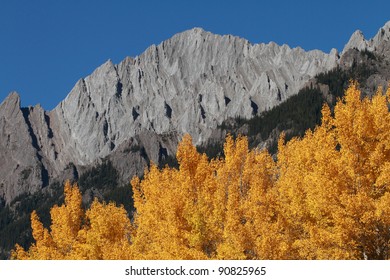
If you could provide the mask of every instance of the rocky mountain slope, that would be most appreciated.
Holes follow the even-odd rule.
[[[0,153],[3,160],[0,169],[0,196],[8,203],[24,192],[32,193],[67,175],[69,164],[77,168],[75,173],[118,151],[134,150],[131,145],[145,148],[144,158],[156,162],[163,157],[174,154],[177,142],[184,133],[191,133],[197,145],[206,142],[213,130],[227,118],[239,116],[249,118],[280,103],[298,92],[308,80],[318,73],[334,68],[338,62],[338,55],[335,49],[329,55],[317,50],[307,52],[300,48],[292,49],[286,45],[280,46],[274,43],[264,44],[251,44],[246,40],[229,35],[219,36],[197,28],[178,34],[157,46],[153,45],[137,58],[126,58],[116,66],[109,60],[98,68],[89,76],[79,80],[66,98],[51,112],[44,111],[40,106],[20,108],[19,96],[13,92],[0,106]],[[136,154],[125,157],[132,162],[126,165],[128,175],[143,171],[144,165],[143,158]]]

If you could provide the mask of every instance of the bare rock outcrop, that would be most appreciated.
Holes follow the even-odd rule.
[[[35,138],[32,137],[33,131],[32,125],[29,119],[29,111],[27,108],[21,109],[20,104],[20,98],[18,94],[13,92],[1,103],[0,108],[0,164],[0,196],[7,202],[19,195],[23,193],[31,193],[41,188],[43,179],[41,166],[41,162],[37,153],[36,147],[37,143]]]
[[[366,40],[363,33],[359,30],[355,31],[348,42],[343,49],[342,54],[346,53],[349,49],[356,49],[360,51],[368,50],[369,51],[379,53],[387,57],[390,53],[390,47],[389,43],[390,39],[390,21],[389,21],[381,28],[380,28],[376,35],[372,39]]]
[[[253,45],[246,40],[232,36],[219,36],[197,28],[179,34],[157,46],[151,46],[141,56],[134,58],[127,58],[117,65],[107,61],[86,78],[79,81],[66,99],[62,102],[50,113],[58,123],[60,137],[53,136],[58,143],[58,156],[63,158],[62,162],[71,161],[78,164],[87,164],[98,158],[107,156],[126,140],[137,135],[142,131],[150,131],[159,135],[173,133],[179,138],[185,133],[191,133],[196,144],[206,141],[215,127],[228,117],[239,116],[249,118],[284,101],[288,97],[298,92],[307,80],[317,73],[328,70],[336,66],[338,57],[335,50],[328,54],[318,51],[306,52],[300,48],[292,49],[285,45],[279,46],[274,43]]]

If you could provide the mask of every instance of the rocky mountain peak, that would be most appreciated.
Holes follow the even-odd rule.
[[[389,41],[390,37],[390,21],[389,21],[381,28],[380,28],[378,32],[374,38],[374,41]]]
[[[342,52],[345,53],[347,50],[356,48],[354,49],[362,50],[367,49],[368,45],[368,43],[365,38],[363,33],[359,30],[358,30],[353,33],[348,42],[345,46]]]
[[[379,53],[385,57],[389,57],[390,55],[390,21],[388,21],[382,28],[381,27],[375,37],[371,40],[374,50]]]
[[[380,28],[376,35],[370,40],[366,40],[363,34],[360,30],[355,31],[348,42],[345,46],[342,53],[346,53],[350,49],[356,49],[360,51],[366,50],[370,51],[377,52],[384,54],[384,53],[389,51],[388,43],[390,40],[390,21],[389,21],[381,28]]]
[[[16,92],[11,92],[7,97],[0,105],[0,116],[3,115],[11,116],[15,114],[16,112],[20,110],[20,106],[21,102],[20,101],[20,97],[18,93]]]

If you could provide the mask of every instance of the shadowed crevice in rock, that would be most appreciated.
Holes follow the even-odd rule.
[[[45,167],[41,161],[41,165],[40,167],[41,171],[42,187],[46,187],[50,184],[49,183],[50,180],[48,171]]]
[[[159,143],[159,154],[158,161],[160,162],[164,160],[168,157],[168,152],[166,148],[162,147],[161,143]]]
[[[277,96],[277,100],[280,101],[282,100],[281,93],[280,89],[278,87]]]
[[[132,113],[133,121],[134,121],[138,118],[140,114],[137,112],[136,108],[133,107],[132,109]]]
[[[39,147],[37,138],[34,132],[29,118],[30,112],[30,108],[21,108],[22,113],[25,121],[28,127],[28,131],[30,135],[32,142],[32,146],[38,151],[36,152],[40,151],[40,147]],[[39,154],[38,156],[39,160],[41,160],[41,156]]]
[[[116,96],[119,98],[122,96],[123,86],[122,82],[120,81],[119,80],[116,86]]]
[[[166,117],[170,119],[171,119],[172,115],[172,108],[165,102],[164,101],[165,113]]]
[[[227,106],[231,101],[231,99],[229,98],[230,97],[224,96],[225,106]]]
[[[206,119],[206,113],[202,105],[200,105],[201,115],[201,116],[203,120]]]
[[[257,115],[258,111],[258,106],[254,101],[250,100],[251,101],[252,115],[255,116]]]
[[[45,112],[44,114],[44,118],[48,128],[48,138],[53,138],[54,134],[53,136],[53,132],[51,126],[50,119],[49,115]]]
[[[110,141],[110,151],[113,151],[114,150],[116,146],[114,142]]]
[[[109,126],[107,120],[108,119],[104,119],[103,126],[103,134],[105,138],[106,141],[108,137],[108,130]]]
[[[38,140],[36,134],[35,134],[33,129],[29,118],[30,114],[31,113],[30,108],[21,108],[22,113],[25,121],[27,125],[29,134],[31,138],[31,142],[33,147],[36,151],[36,155],[39,161],[39,165],[36,167],[40,168],[41,177],[42,183],[42,187],[44,187],[48,186],[49,182],[49,175],[48,171],[42,161],[41,149],[39,146]]]

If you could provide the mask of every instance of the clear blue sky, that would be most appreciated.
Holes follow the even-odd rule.
[[[328,52],[334,47],[341,51],[351,34],[357,29],[361,29],[367,38],[373,37],[381,26],[390,20],[390,1],[333,1],[283,1],[227,0],[215,1],[209,0],[183,1],[159,0],[138,1],[112,0],[14,0],[0,0],[0,103],[13,89],[21,95],[22,107],[39,103],[47,110],[53,109],[70,91],[78,79],[87,76],[97,67],[110,58],[116,64],[127,56],[135,56],[141,54],[150,44],[157,44],[177,33],[195,27],[199,27],[217,34],[233,34],[247,39],[253,43],[257,43],[273,41],[279,44],[285,43],[292,47],[300,46],[306,50],[319,49]]]

